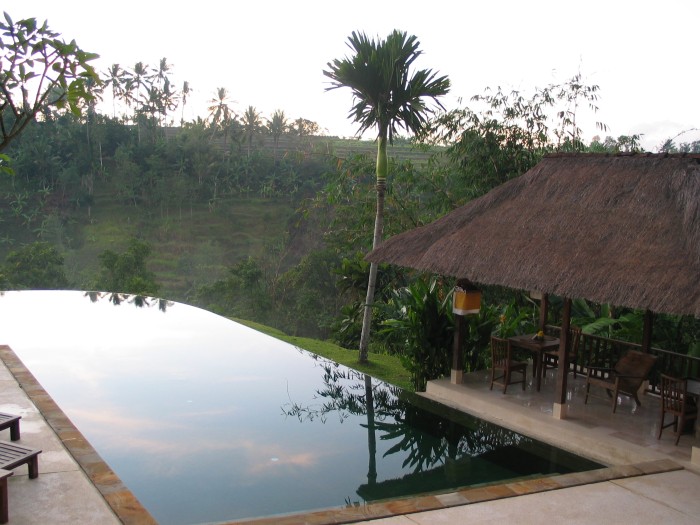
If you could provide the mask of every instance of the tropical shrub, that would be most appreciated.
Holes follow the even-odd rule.
[[[382,324],[381,335],[395,345],[401,347],[400,356],[404,366],[409,372],[417,391],[424,390],[428,380],[437,378],[449,374],[454,327],[451,289],[446,287],[443,281],[435,277],[417,279],[408,286],[394,291],[387,307],[392,312]]]
[[[54,246],[44,242],[36,242],[10,252],[6,258],[6,264],[0,270],[0,283],[3,289],[64,289],[68,287],[68,281],[64,272],[64,258]]]
[[[122,253],[116,253],[111,250],[105,250],[98,256],[101,268],[101,274],[95,284],[96,290],[134,294],[140,296],[157,296],[161,286],[156,282],[155,274],[147,268],[147,260],[151,253],[151,246],[146,242],[132,237],[126,250]]]

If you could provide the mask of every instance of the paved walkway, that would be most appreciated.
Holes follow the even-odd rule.
[[[659,443],[649,436],[655,435],[653,428],[640,436],[624,425],[637,424],[654,414],[653,403],[644,400],[646,417],[622,405],[614,419],[597,405],[583,410],[575,386],[572,393],[571,419],[556,421],[547,410],[546,380],[542,395],[520,394],[517,389],[505,395],[490,391],[483,384],[483,377],[471,376],[462,386],[439,381],[433,384],[426,395],[475,414],[568,448],[585,447],[588,457],[594,444],[600,452],[598,459],[612,466],[601,470],[512,483],[451,493],[306,514],[257,520],[258,524],[338,523],[349,520],[380,525],[476,524],[504,520],[511,522],[538,524],[543,521],[555,523],[659,523],[696,524],[700,515],[700,470],[690,460],[691,446],[697,443],[692,436],[683,436],[680,447],[673,446],[670,435]],[[8,348],[0,346],[0,411],[21,414],[21,445],[41,449],[38,479],[29,480],[26,466],[18,467],[8,482],[10,524],[153,524],[153,520],[84,440]],[[0,432],[0,439],[9,440],[9,430]]]
[[[520,496],[455,507],[438,511],[399,516],[373,521],[371,525],[434,525],[445,524],[456,525],[496,523],[541,524],[577,524],[588,525],[592,523],[604,525],[672,523],[676,525],[697,525],[700,514],[700,476],[687,470],[636,477]]]

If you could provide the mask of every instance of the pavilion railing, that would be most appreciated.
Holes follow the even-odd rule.
[[[580,339],[577,358],[575,365],[577,372],[585,375],[587,371],[587,366],[594,366],[612,368],[622,355],[629,349],[643,351],[640,344],[583,333]],[[648,351],[658,358],[649,378],[648,392],[660,393],[660,377],[661,373],[682,377],[700,379],[700,357],[691,356],[653,347]],[[547,333],[558,336],[561,328],[547,325]]]

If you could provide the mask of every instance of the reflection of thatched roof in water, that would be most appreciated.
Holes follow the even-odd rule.
[[[700,315],[700,155],[631,155],[559,154],[546,157],[527,173],[498,187],[430,224],[392,237],[366,257],[370,261],[391,263],[424,271],[463,278],[482,284],[496,284],[523,290],[537,290],[558,295],[666,313]]]

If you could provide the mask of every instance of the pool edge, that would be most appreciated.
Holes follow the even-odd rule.
[[[121,522],[127,525],[154,525],[158,523],[102,458],[77,428],[9,346],[0,344],[0,358],[19,385],[59,439],[64,447],[73,458]]]
[[[339,524],[354,523],[428,511],[433,511],[508,498],[575,487],[589,484],[660,473],[683,470],[682,466],[671,460],[659,459],[631,465],[620,465],[585,471],[464,489],[447,493],[425,495],[345,507],[333,508],[309,512],[221,522],[216,525],[270,525]]]

